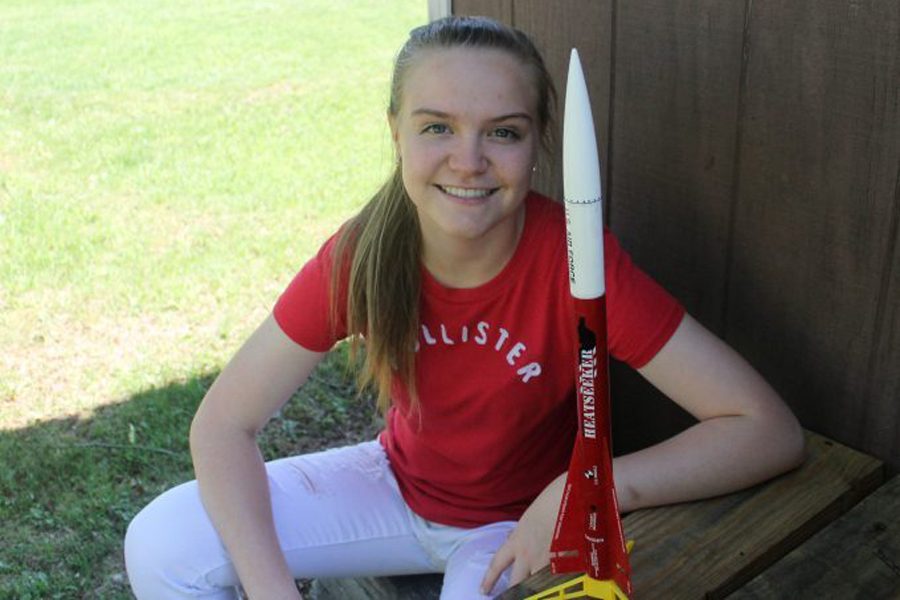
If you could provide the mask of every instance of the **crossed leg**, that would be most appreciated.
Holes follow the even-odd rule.
[[[433,524],[418,517],[406,506],[382,448],[376,440],[357,445],[277,460],[266,464],[277,536],[292,573],[299,578],[377,576],[445,572],[443,600],[480,598],[479,586],[490,559],[515,525],[511,521],[470,530]],[[126,565],[133,590],[138,599],[171,600],[194,598],[221,600],[236,598],[237,576],[228,555],[202,505],[195,480],[166,491],[142,510],[130,524],[125,542]],[[505,588],[503,581],[494,590],[496,594]]]

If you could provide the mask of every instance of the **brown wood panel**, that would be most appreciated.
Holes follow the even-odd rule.
[[[313,582],[310,592],[310,600],[439,600],[443,579],[442,573],[404,576],[361,578],[328,578],[318,579]]]
[[[720,331],[726,276],[726,263],[735,162],[734,158],[738,116],[744,18],[744,3],[709,0],[638,0],[617,3],[615,17],[616,41],[615,49],[611,197],[611,225],[637,262],[684,302],[689,311],[714,331]]]
[[[851,445],[886,456],[886,446],[876,446],[865,427],[886,426],[894,440],[900,433],[896,404],[897,350],[878,343],[888,311],[893,314],[895,341],[897,298],[887,299],[890,252],[896,242],[896,193],[900,135],[898,55],[900,4],[893,0],[850,2],[844,0],[796,0],[792,2],[755,2],[749,19],[747,81],[741,125],[739,178],[726,326],[728,340],[757,365],[794,408],[805,425]],[[876,371],[882,385],[894,381],[892,395],[885,396],[869,382]],[[872,352],[884,352],[895,361],[888,366]]]
[[[634,598],[723,598],[751,579],[858,502],[883,481],[883,467],[881,461],[814,434],[807,434],[809,457],[801,468],[766,483],[741,492],[707,500],[638,511],[623,518],[626,537],[635,540],[631,561]],[[501,600],[519,599],[565,581],[573,576],[553,576],[545,569],[501,596]]]
[[[452,0],[452,14],[457,15],[482,16],[490,17],[506,23],[511,23],[513,16],[513,0]]]
[[[538,0],[456,0],[454,10],[491,15],[529,30],[544,50],[563,96],[565,76],[563,57],[569,46],[598,43],[598,62],[587,66],[601,146],[613,227],[638,263],[678,296],[695,316],[738,348],[784,394],[806,425],[873,452],[900,468],[900,253],[898,245],[900,111],[898,59],[900,4],[892,0],[717,3],[711,0],[646,0],[551,3]],[[629,438],[642,437],[634,447],[662,438],[689,421],[626,369],[614,368],[614,408]],[[545,191],[559,191],[558,164],[539,173],[538,186]],[[601,17],[597,36],[581,26],[610,11],[609,27]],[[613,44],[606,59],[605,39]]]
[[[611,152],[611,225],[634,260],[681,300],[692,314],[714,331],[721,332],[735,162],[734,157],[738,117],[744,14],[743,3],[725,3],[714,0],[638,0],[616,3],[613,80],[614,94]],[[693,422],[689,416],[628,368],[617,364],[612,367],[615,453],[626,453],[665,439]]]
[[[867,378],[869,385],[864,406],[865,414],[863,441],[860,445],[888,461],[894,470],[900,470],[900,230],[900,160],[898,160],[892,234],[890,240],[893,244],[893,252],[886,255],[891,273],[886,274],[887,286],[881,297],[882,302],[875,315],[878,331],[878,341],[872,356],[871,375]]]
[[[877,490],[846,514],[790,553],[783,559],[731,596],[730,600],[767,599],[778,597],[800,600],[827,598],[897,598],[900,594],[900,519],[900,477],[896,477]]]
[[[603,181],[608,179],[609,110],[610,104],[610,76],[612,41],[612,0],[570,0],[564,3],[524,1],[514,3],[513,25],[529,34],[542,53],[547,67],[553,75],[559,102],[554,126],[555,142],[552,157],[542,157],[535,179],[535,188],[558,199],[562,197],[561,149],[562,133],[562,120],[569,59],[572,47],[577,48],[586,76],[597,138]]]

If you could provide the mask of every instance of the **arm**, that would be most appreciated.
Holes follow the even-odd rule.
[[[799,465],[804,460],[804,437],[799,423],[777,394],[751,366],[725,343],[686,314],[674,335],[653,359],[638,371],[652,384],[700,421],[677,436],[651,447],[616,459],[614,466],[620,506],[625,512],[640,508],[718,495],[755,484]]]
[[[614,477],[620,509],[627,512],[640,508],[707,497],[736,490],[764,480],[799,465],[805,456],[803,432],[795,418],[776,393],[744,359],[690,316],[686,314],[677,330],[656,356],[639,371],[648,381],[699,420],[697,424],[670,439],[646,449],[614,459]],[[565,479],[565,472],[548,485],[525,512],[517,527],[495,556],[484,579],[485,590],[490,589],[502,571],[513,563],[511,583],[515,584],[549,563],[549,547]]]
[[[251,598],[296,599],[299,595],[276,537],[264,465],[255,436],[270,418],[305,380],[324,355],[307,350],[290,340],[270,315],[252,335],[220,374],[204,398],[193,420],[190,435],[191,454],[204,506],[232,558],[240,580]]]

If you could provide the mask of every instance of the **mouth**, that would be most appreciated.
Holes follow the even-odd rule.
[[[500,189],[498,188],[467,188],[452,186],[436,185],[436,187],[444,193],[455,197],[470,200],[474,200],[486,198]]]

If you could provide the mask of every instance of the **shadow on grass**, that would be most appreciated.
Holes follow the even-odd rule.
[[[98,409],[89,419],[60,418],[12,431],[0,431],[0,598],[34,599],[57,598],[131,598],[123,565],[121,546],[127,523],[145,504],[165,489],[193,477],[188,447],[188,431],[195,409],[217,374],[213,371],[138,393],[124,401]],[[332,353],[316,370],[310,380],[260,434],[260,444],[266,459],[371,439],[381,427],[368,396],[359,397],[346,369],[346,355],[340,350]]]
[[[98,409],[89,419],[65,418],[46,421],[23,429],[0,432],[0,598],[32,599],[59,598],[131,598],[124,570],[121,545],[128,522],[151,499],[169,487],[193,477],[188,448],[188,431],[194,411],[218,373],[210,372],[138,393],[126,400]],[[267,459],[372,439],[381,426],[369,394],[359,397],[347,369],[346,347],[339,347],[321,363],[308,382],[260,434],[260,445]],[[647,406],[636,401],[647,393],[633,377],[614,367],[613,398],[628,398],[628,402],[613,402],[614,430],[619,431],[616,453],[637,449],[672,432],[658,430],[663,424],[667,430],[682,419],[663,418],[666,401]]]

